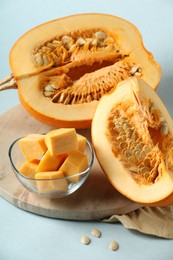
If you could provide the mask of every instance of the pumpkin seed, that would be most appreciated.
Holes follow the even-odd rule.
[[[76,44],[81,47],[82,46],[87,42],[82,38],[81,37],[77,39]]]
[[[43,63],[43,59],[41,55],[42,54],[37,53],[35,56],[35,61],[36,65],[40,67],[41,66],[42,66],[44,62]]]
[[[141,173],[146,174],[144,173],[149,173],[150,171],[149,167],[145,166],[146,167],[142,167],[140,170]]]
[[[54,48],[55,50],[55,44],[51,43],[48,43],[47,46],[48,48],[53,50]]]
[[[127,147],[127,143],[125,142],[121,142],[119,145],[120,148],[123,149]]]
[[[46,55],[43,55],[42,60],[43,58],[43,65],[45,65],[45,66],[49,64],[49,61]]]
[[[53,40],[52,44],[56,47],[57,46],[59,46],[63,43],[61,41],[57,40]]]
[[[140,143],[138,143],[135,148],[137,149],[135,150],[141,151],[143,147],[144,146]]]
[[[81,242],[85,245],[86,245],[90,244],[91,240],[88,236],[84,235],[81,237]]]
[[[98,41],[97,44],[98,47],[104,47],[105,45],[106,44],[102,41]]]
[[[95,39],[91,41],[90,46],[92,47],[97,46],[98,41],[99,40]]]
[[[49,84],[44,87],[44,91],[53,91],[54,89],[55,88],[51,85]]]
[[[104,32],[100,31],[99,31],[95,33],[95,37],[100,41],[104,40],[107,36]]]
[[[108,246],[109,249],[113,251],[116,251],[119,247],[119,245],[117,241],[114,240],[110,242]]]
[[[139,160],[140,158],[140,151],[138,150],[134,150],[134,154],[137,159]]]
[[[163,122],[160,127],[160,131],[162,135],[168,135],[169,130],[168,127],[167,123],[165,122]]]
[[[132,156],[132,152],[128,150],[126,150],[125,154],[127,158],[128,158]]]
[[[135,65],[131,68],[130,73],[132,75],[136,75],[137,77],[137,73],[141,74],[142,70],[141,69],[138,65]],[[139,76],[139,75],[138,74],[138,76]]]
[[[65,36],[67,35],[63,36],[61,40],[63,44],[64,45],[69,44],[72,40],[73,39],[69,36]]]
[[[101,231],[95,228],[94,228],[91,230],[91,234],[96,237],[99,238],[101,237]]]
[[[44,91],[43,93],[45,97],[53,97],[51,96],[55,93],[54,92],[50,91]]]
[[[135,167],[131,167],[128,169],[132,172],[137,173],[138,172],[138,168],[134,166]]]

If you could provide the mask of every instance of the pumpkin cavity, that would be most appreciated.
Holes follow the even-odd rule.
[[[139,65],[125,61],[125,58],[129,56],[120,50],[115,38],[108,32],[101,28],[94,29],[82,30],[71,32],[65,35],[59,36],[51,40],[47,41],[42,45],[33,50],[33,60],[36,67],[46,69],[49,67],[49,71],[43,73],[46,78],[44,82],[42,79],[41,88],[44,96],[49,99],[54,103],[61,103],[65,105],[88,103],[95,100],[99,101],[103,95],[110,92],[117,84],[119,82],[133,75],[142,76],[142,70]]]
[[[114,155],[118,158],[126,169],[128,169],[130,176],[139,184],[150,185],[157,181],[165,169],[173,172],[172,162],[171,157],[173,157],[173,137],[169,130],[168,124],[163,115],[152,100],[134,92],[134,98],[124,103],[120,102],[115,105],[110,112],[108,119],[108,133],[107,135],[110,141]]]

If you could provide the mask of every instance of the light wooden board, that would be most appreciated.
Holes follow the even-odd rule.
[[[113,188],[102,171],[96,159],[96,158],[91,172],[88,178],[82,187],[77,191],[66,198],[56,199],[50,199],[42,198],[37,195],[26,190],[19,182],[15,176],[10,166],[8,156],[8,149],[10,144],[17,138],[30,133],[43,133],[53,128],[39,122],[33,118],[25,111],[21,105],[18,105],[0,116],[0,128],[1,132],[0,137],[0,196],[16,206],[24,210],[41,215],[56,218],[78,220],[90,220],[106,218],[114,214],[124,214],[134,210],[140,207],[139,205],[129,200],[123,196]],[[90,139],[90,129],[85,130],[78,131]]]

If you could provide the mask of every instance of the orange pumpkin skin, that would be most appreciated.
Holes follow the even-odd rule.
[[[140,78],[133,77],[119,83],[114,91],[102,97],[98,105],[92,124],[92,140],[96,156],[102,168],[111,184],[122,194],[132,200],[143,205],[154,206],[168,206],[173,204],[173,178],[172,176],[173,164],[172,160],[173,156],[173,151],[172,147],[173,141],[173,122],[168,112],[155,91]]]
[[[58,127],[64,127],[87,128],[91,127],[91,123],[100,99],[103,94],[107,93],[116,86],[118,82],[136,73],[133,66],[137,66],[141,69],[140,76],[143,79],[155,90],[160,82],[161,72],[160,65],[155,61],[152,54],[144,47],[141,35],[136,27],[129,22],[121,18],[109,15],[92,13],[90,14],[82,14],[70,16],[51,21],[36,27],[24,34],[13,46],[10,53],[10,65],[18,86],[19,98],[22,104],[32,116],[45,123]],[[57,77],[65,78],[62,85],[55,90],[56,97],[60,91],[58,88],[64,88],[62,93],[66,92],[66,100],[61,101],[63,95],[58,99],[55,97],[44,96],[44,87]],[[73,45],[67,47],[67,42],[64,42],[65,37],[67,41],[70,38]],[[60,47],[55,48],[56,44],[60,44]],[[69,96],[72,88],[74,89],[72,94]],[[75,96],[75,103],[71,98]],[[91,39],[90,46],[87,42]],[[98,41],[95,47],[94,41]],[[59,85],[59,78],[56,84]],[[45,78],[48,83],[44,82]],[[85,43],[82,42],[81,37]]]

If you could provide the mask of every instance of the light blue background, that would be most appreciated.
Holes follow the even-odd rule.
[[[46,218],[23,211],[17,208],[0,197],[0,260],[63,260],[99,259],[100,260],[110,259],[133,260],[173,260],[173,241],[144,235],[134,231],[127,230],[120,224],[109,224],[97,222],[89,222],[69,221]],[[44,22],[68,15],[72,14],[94,12],[111,14],[122,17],[136,25],[142,34],[145,47],[154,54],[155,59],[159,62],[162,68],[162,77],[158,93],[166,105],[171,115],[173,116],[173,7],[173,0],[146,0],[142,1],[132,0],[87,0],[83,1],[75,0],[50,0],[46,1],[36,0],[0,0],[0,78],[7,76],[10,72],[8,57],[10,49],[16,40],[25,32],[35,26]],[[0,115],[15,105],[19,103],[16,90],[0,92]],[[90,235],[90,231],[93,227],[97,227],[102,231],[103,235],[100,239],[93,238],[90,246],[83,246],[80,242],[80,237],[84,234]],[[117,240],[121,246],[117,252],[108,251],[107,244],[113,239]],[[0,160],[2,160],[2,152],[0,152]]]

